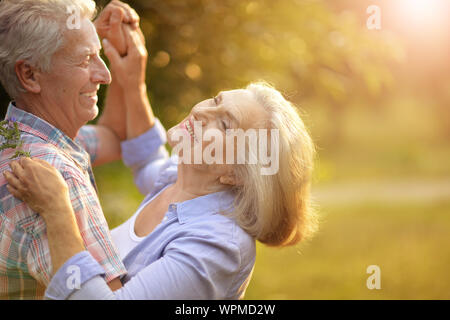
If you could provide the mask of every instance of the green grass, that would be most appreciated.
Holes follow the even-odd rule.
[[[387,205],[366,203],[362,205],[336,208],[323,208],[323,219],[320,231],[311,242],[297,247],[278,249],[257,245],[257,259],[252,281],[247,290],[246,299],[450,299],[450,276],[448,269],[450,262],[450,202],[434,204],[410,205],[405,204]],[[365,283],[370,274],[365,273],[368,265],[378,265],[381,270],[381,290],[369,290]]]
[[[450,264],[450,200],[440,203],[400,203],[394,204],[364,203],[356,205],[332,206],[324,206],[320,208],[322,220],[320,230],[310,242],[295,247],[281,248],[270,248],[257,243],[257,258],[254,273],[246,294],[246,299],[450,299],[450,274],[447,269]],[[126,220],[136,209],[143,197],[133,185],[130,172],[119,162],[95,169],[100,193],[100,197],[108,223],[113,228]],[[366,272],[368,265],[378,265],[381,269],[381,290],[368,290],[365,282],[369,276]]]

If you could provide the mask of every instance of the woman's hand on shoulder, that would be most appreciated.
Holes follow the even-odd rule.
[[[41,214],[45,221],[62,215],[66,213],[72,213],[73,211],[70,199],[68,186],[64,179],[58,170],[44,160],[24,157],[10,162],[11,172],[5,170],[4,175],[8,183],[7,188],[10,193],[17,198],[27,203],[31,209]]]

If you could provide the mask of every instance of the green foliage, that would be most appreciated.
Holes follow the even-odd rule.
[[[287,95],[289,99],[305,108],[315,106],[328,107],[332,112],[327,113],[328,117],[339,118],[342,108],[349,105],[376,99],[393,85],[393,76],[390,71],[391,64],[400,60],[401,51],[394,41],[383,34],[366,31],[364,21],[358,20],[357,15],[348,11],[341,13],[334,10],[324,0],[257,0],[191,0],[187,1],[171,0],[128,0],[129,4],[137,11],[141,18],[141,27],[146,37],[149,58],[147,77],[150,99],[155,113],[167,127],[175,126],[196,103],[218,93],[218,91],[242,87],[253,81],[263,79],[273,84]],[[7,99],[0,93],[0,101],[4,111],[7,105]],[[100,92],[99,107],[103,105],[105,91],[104,87]],[[96,1],[100,9],[106,6],[108,1]],[[340,121],[333,121],[338,132],[341,126]]]
[[[2,138],[3,143],[0,146],[0,151],[7,149],[17,149],[11,159],[22,156],[30,157],[30,153],[25,151],[21,150],[23,144],[17,122],[9,120],[4,120],[0,122],[0,135]]]
[[[136,9],[141,18],[141,26],[145,35],[150,56],[147,78],[152,104],[157,114],[168,127],[174,125],[198,102],[215,94],[219,91],[244,86],[252,81],[263,79],[272,83],[284,92],[295,102],[304,102],[312,97],[319,98],[322,103],[333,108],[341,108],[356,99],[375,97],[392,85],[392,76],[388,67],[401,55],[398,47],[386,37],[368,32],[352,13],[340,14],[331,10],[324,1],[264,0],[257,1],[243,0],[193,0],[187,1],[171,0],[159,1],[129,0],[129,4]],[[104,1],[97,3],[105,5]]]

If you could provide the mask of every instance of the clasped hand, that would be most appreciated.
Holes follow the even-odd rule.
[[[119,1],[113,0],[101,13],[94,23],[96,27],[98,35],[102,40],[105,54],[110,62],[110,68],[113,76],[113,80],[118,82],[123,89],[140,87],[139,86],[145,83],[145,73],[148,54],[145,45],[145,38],[139,27],[139,17],[135,11],[128,5]]]

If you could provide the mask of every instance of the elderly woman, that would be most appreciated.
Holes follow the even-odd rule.
[[[141,112],[140,117],[149,117],[148,131],[135,138],[122,143],[123,160],[132,169],[137,186],[147,196],[138,209],[126,222],[112,231],[113,240],[118,248],[128,273],[122,280],[123,287],[113,292],[103,279],[104,272],[98,263],[84,247],[68,194],[68,187],[58,171],[44,161],[24,158],[11,163],[12,172],[5,173],[9,191],[16,197],[21,199],[42,216],[46,223],[55,275],[47,288],[45,296],[49,299],[241,299],[250,280],[255,261],[255,240],[271,246],[293,245],[311,235],[316,225],[309,198],[309,192],[313,162],[314,146],[301,119],[292,105],[275,89],[263,83],[254,83],[243,89],[222,92],[213,99],[207,99],[195,105],[188,116],[168,132],[167,139],[170,146],[175,147],[180,132],[189,138],[192,154],[199,145],[206,147],[212,143],[205,135],[210,129],[227,141],[231,129],[266,129],[277,133],[277,139],[270,139],[270,149],[278,152],[278,170],[272,174],[261,174],[261,168],[268,165],[262,161],[238,163],[220,161],[211,163],[202,158],[200,162],[179,161],[185,154],[187,147],[170,158],[164,148],[166,140],[165,130],[151,112]],[[112,71],[125,82],[132,76],[117,60]],[[110,44],[105,43],[105,51],[110,61],[123,59]],[[143,39],[129,30],[126,34],[128,46],[137,45]],[[249,154],[255,151],[247,140],[243,152]],[[235,147],[225,143],[222,156]],[[200,137],[194,123],[200,124],[203,130]],[[127,150],[136,150],[137,145],[140,151],[131,155]]]
[[[6,175],[11,193],[25,201],[45,218],[49,231],[49,241],[57,243],[60,249],[52,253],[53,264],[62,266],[50,283],[46,293],[47,298],[118,299],[233,299],[242,297],[251,275],[255,260],[255,239],[268,245],[275,246],[294,244],[311,234],[315,225],[309,202],[309,189],[312,165],[313,146],[302,122],[292,106],[274,89],[262,84],[251,84],[245,89],[222,92],[221,99],[208,99],[194,106],[189,116],[176,127],[185,127],[189,117],[193,117],[205,126],[225,131],[221,126],[222,118],[233,127],[245,129],[251,128],[255,122],[263,123],[265,128],[279,129],[279,171],[272,175],[260,175],[259,165],[178,164],[163,151],[164,132],[159,123],[145,134],[128,143],[141,144],[143,153],[140,157],[148,160],[142,162],[124,159],[132,167],[139,189],[148,194],[136,213],[123,224],[111,232],[121,254],[129,274],[123,279],[123,288],[112,292],[101,277],[103,272],[96,262],[84,248],[73,214],[64,180],[50,165],[25,158],[10,164],[14,174]],[[81,289],[76,291],[66,286],[67,269],[75,265],[81,269]],[[231,118],[226,117],[227,112],[238,120],[231,125]],[[169,130],[169,144],[173,144]]]

